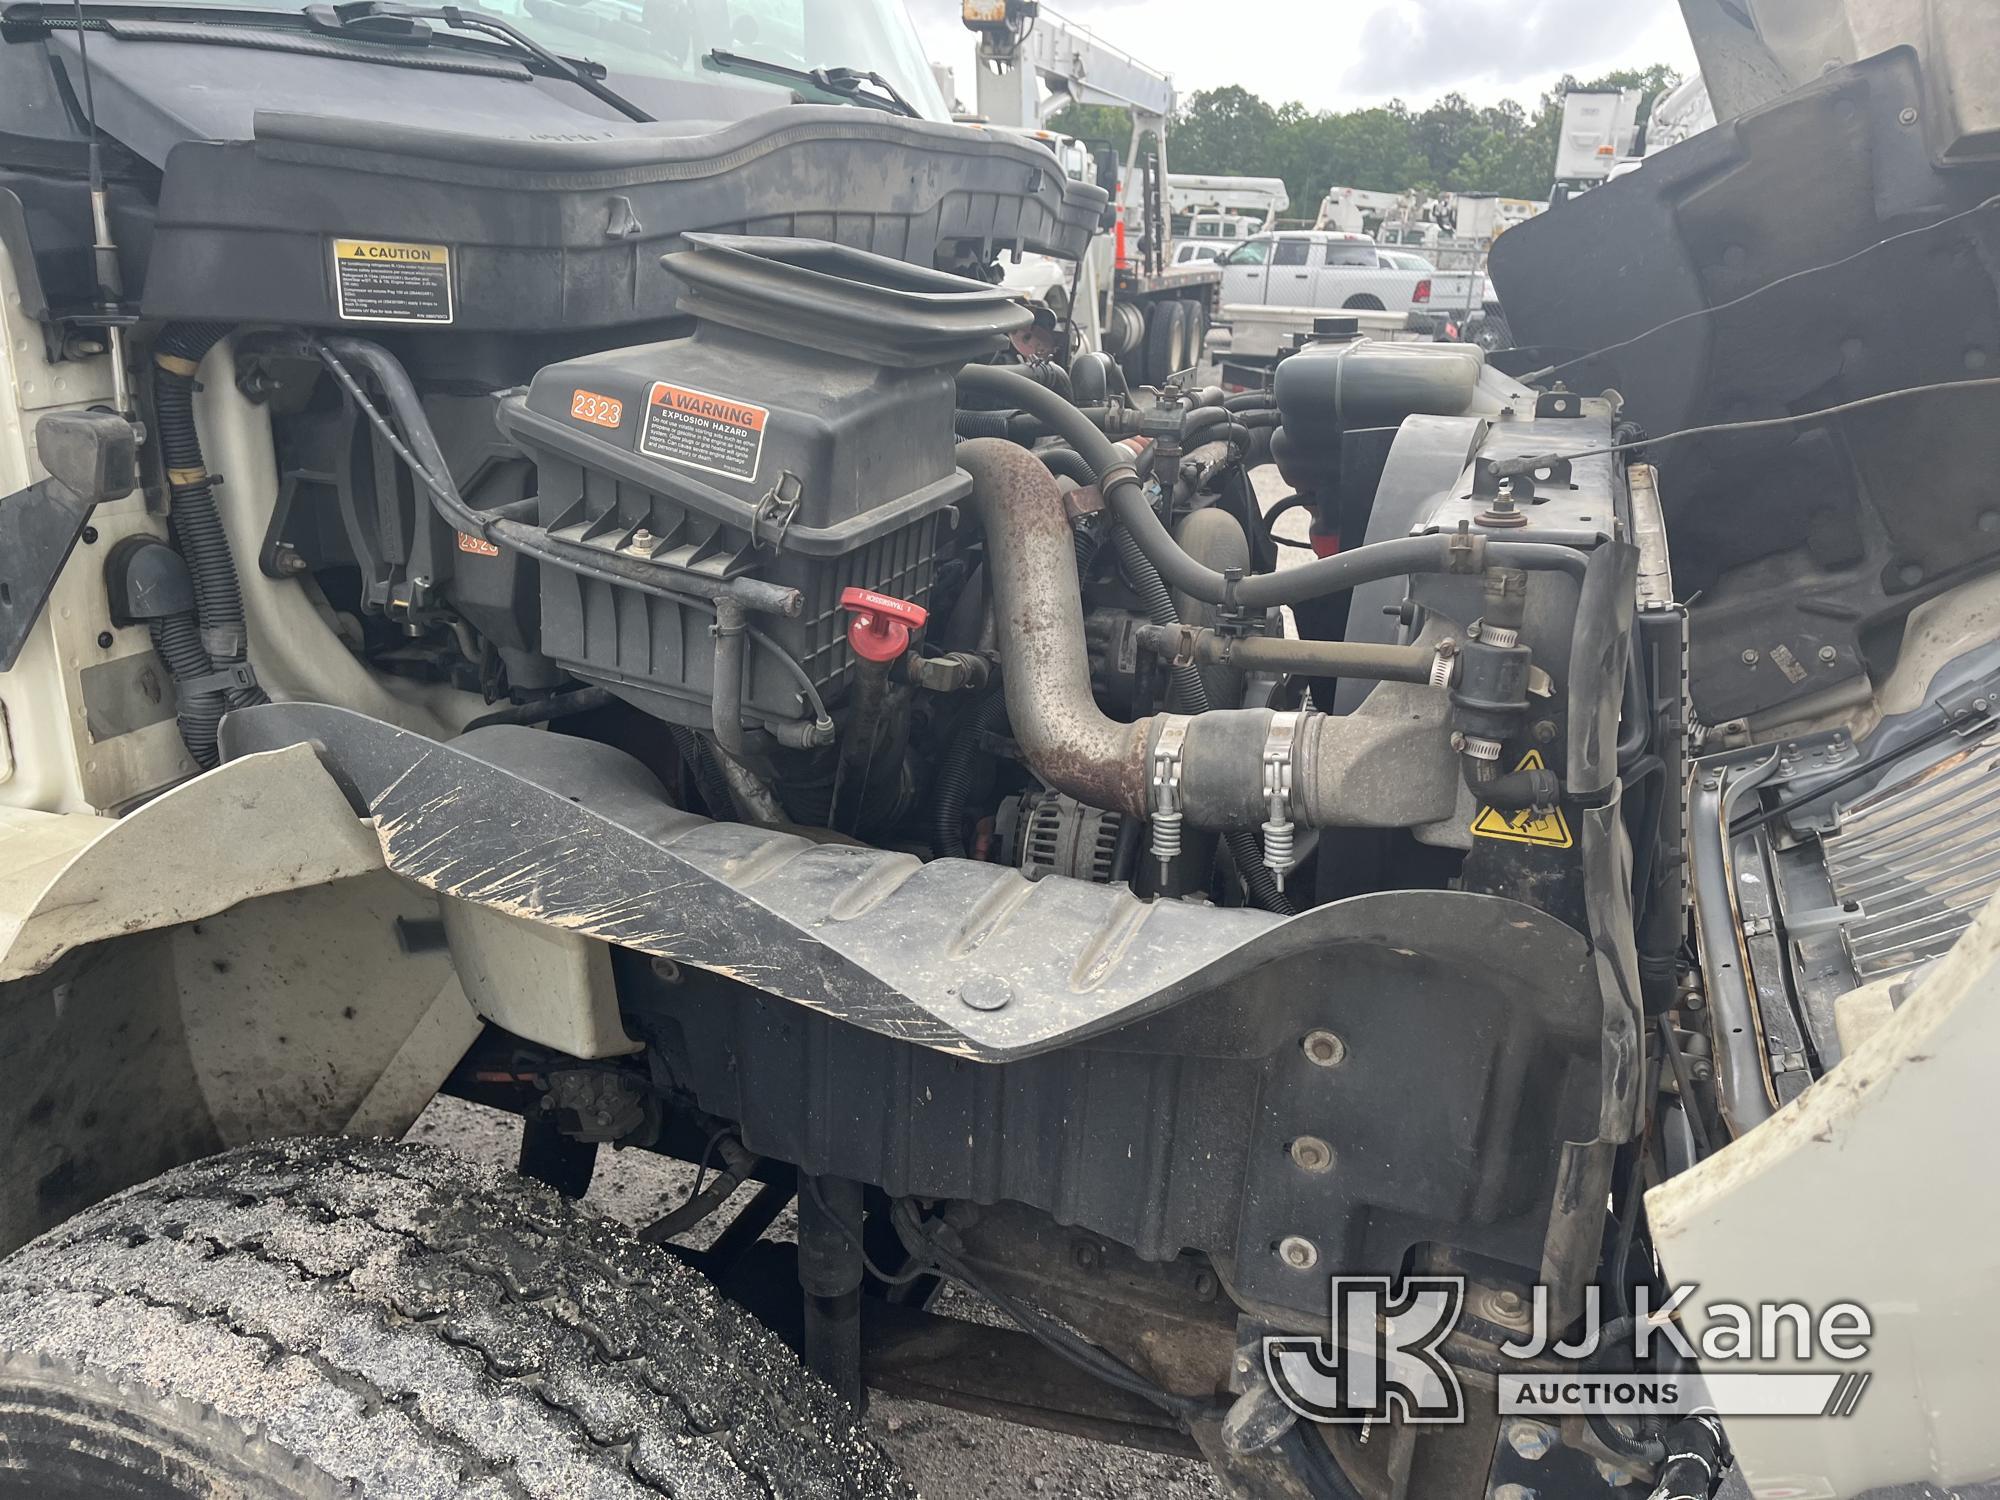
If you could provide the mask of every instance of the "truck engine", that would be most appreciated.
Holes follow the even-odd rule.
[[[1712,413],[1581,317],[1560,256],[1522,265],[1509,316],[1543,348],[1375,340],[1335,315],[1293,340],[1266,391],[1230,391],[1184,369],[1144,385],[1002,284],[1008,256],[1082,257],[1106,205],[1029,139],[918,119],[870,94],[631,133],[453,130],[262,108],[249,132],[16,161],[0,172],[0,243],[24,483],[0,507],[0,736],[17,860],[0,1036],[38,1081],[0,1109],[23,1170],[0,1178],[1,1249],[53,1232],[0,1266],[0,1414],[21,1394],[112,1404],[92,1353],[29,1315],[69,1297],[59,1330],[151,1326],[244,1341],[283,1366],[293,1333],[200,1278],[245,1272],[362,1306],[369,1333],[431,1339],[632,1493],[696,1493],[621,1408],[595,1406],[444,1291],[326,1261],[351,1233],[422,1268],[499,1224],[514,1249],[464,1269],[509,1316],[548,1303],[591,1368],[668,1413],[683,1448],[763,1430],[770,1408],[713,1417],[702,1394],[778,1348],[669,1372],[563,1277],[593,1276],[657,1322],[655,1291],[692,1266],[796,1347],[816,1428],[789,1441],[835,1481],[779,1483],[776,1449],[729,1450],[773,1494],[897,1492],[851,1421],[872,1385],[1204,1458],[1246,1496],[1585,1495],[1719,1479],[1729,1458],[1716,1423],[1579,1413],[1524,1428],[1490,1404],[1505,1346],[1538,1330],[1634,1329],[1663,1280],[1648,1202],[1839,1059],[1831,991],[1908,979],[1973,927],[1969,897],[1907,948],[1867,924],[1883,804],[1905,817],[1944,739],[1891,713],[1841,722],[1908,610],[1983,570],[1904,575],[1885,552],[1793,608],[1790,520],[1765,518],[1751,556],[1704,511],[1677,557],[1656,452]],[[1464,1290],[1426,1369],[1479,1395],[1445,1430],[1355,1391],[1352,1360],[1324,1351],[1330,1281],[1391,1274]],[[1695,141],[1582,205],[1607,243],[1668,212],[1741,222],[1791,163],[1753,124],[1908,80],[1880,59],[1756,117],[1737,158]],[[392,1147],[267,1142],[401,1134],[440,1090],[522,1116],[522,1171],[554,1192],[490,1211]],[[695,1163],[694,1191],[632,1246],[540,1262],[607,1147]],[[383,1373],[329,1375],[327,1343],[306,1364],[368,1423],[443,1418]],[[468,1474],[515,1494],[584,1493],[477,1446],[512,1427],[454,1419]],[[1018,1331],[999,1346],[930,1311],[943,1287],[986,1298]],[[1791,459],[1717,448],[1691,470],[1705,492],[1786,469]],[[56,53],[83,38],[39,8],[6,23]],[[351,1183],[375,1173],[433,1195],[414,1217]],[[400,46],[348,16],[300,46]],[[1829,416],[1805,373],[1767,429]],[[176,1292],[68,1259],[173,1265]],[[1628,311],[1638,341],[1696,316],[1676,304]],[[1935,672],[1894,699],[1910,714],[1966,684]],[[157,36],[119,20],[107,78]],[[1879,370],[1892,401],[1951,372]],[[753,1190],[712,1246],[677,1241]],[[1937,626],[1930,666],[1987,642]],[[1626,386],[1684,426],[1650,433]],[[1592,1356],[1556,1352],[1532,1370],[1587,1374]],[[801,99],[863,88],[819,69]],[[106,1112],[148,1121],[143,1151]],[[1709,597],[1691,635],[1688,572]]]

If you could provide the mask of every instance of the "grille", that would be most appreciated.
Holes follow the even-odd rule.
[[[1948,951],[2000,889],[2000,734],[1996,734],[1839,809],[1837,831],[1823,840],[1828,872],[1838,902],[1861,910],[1844,929],[1844,940],[1857,975],[1867,982],[1912,970]]]

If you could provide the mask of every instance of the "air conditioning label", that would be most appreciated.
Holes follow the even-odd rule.
[[[399,323],[448,324],[453,321],[453,294],[450,250],[444,245],[335,239],[332,244],[337,313],[343,320]]]
[[[648,455],[736,479],[755,480],[769,414],[768,408],[658,381],[651,388],[639,447]]]

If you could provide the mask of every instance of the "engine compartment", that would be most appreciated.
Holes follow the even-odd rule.
[[[1970,815],[1992,707],[1975,587],[1987,547],[1904,581],[1881,535],[1833,558],[1826,528],[1786,536],[1797,514],[1685,515],[1746,450],[1705,449],[1692,490],[1665,482],[1647,435],[1693,412],[1679,369],[1605,365],[1566,285],[1526,286],[1515,324],[1553,328],[1537,358],[1603,370],[1587,383],[1455,344],[1377,343],[1328,318],[1281,360],[1270,392],[1133,383],[1115,359],[1063,352],[998,283],[1009,251],[1078,254],[1103,204],[1020,140],[808,105],[663,141],[475,141],[260,115],[254,141],[188,142],[116,183],[145,441],[102,552],[69,552],[49,641],[85,589],[124,651],[90,682],[0,600],[0,637],[81,708],[91,810],[140,809],[195,772],[306,746],[379,841],[385,868],[440,904],[439,933],[490,1027],[450,1084],[521,1113],[566,1149],[633,1145],[803,1184],[797,1270],[848,1295],[875,1274],[860,1247],[1029,1296],[1110,1353],[1218,1464],[1246,1466],[1217,1417],[1270,1395],[1247,1364],[1265,1337],[1324,1331],[1329,1274],[1461,1275],[1478,1314],[1452,1358],[1482,1371],[1532,1288],[1547,1287],[1559,1325],[1655,1279],[1643,1193],[1800,1096],[1968,925],[1995,883],[1975,825],[1928,862],[1910,857],[1932,819]],[[62,322],[73,180],[20,172],[0,203],[23,314]],[[1396,1455],[1338,1432],[1326,1444],[1367,1493],[1457,1493],[1450,1454],[1400,1431]],[[1563,1449],[1590,1476],[1650,1474],[1661,1441],[1578,1422]],[[1907,83],[1904,59],[1859,65],[1797,104],[1803,118]],[[1656,173],[1701,200],[1722,147],[1706,142]],[[1868,486],[1850,474],[1827,525],[1867,529]],[[1744,471],[1779,470],[1838,441],[1819,427]],[[88,432],[59,421],[40,436],[48,468]],[[1760,124],[1730,203],[1764,180]],[[50,369],[104,358],[51,343]]]

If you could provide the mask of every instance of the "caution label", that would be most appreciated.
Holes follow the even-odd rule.
[[[449,248],[441,245],[337,239],[332,242],[337,311],[342,320],[434,324],[447,324],[453,321],[452,269]]]
[[[1483,807],[1471,826],[1471,832],[1478,837],[1556,849],[1570,849],[1574,844],[1572,833],[1560,807],[1545,809],[1527,809],[1511,812]],[[1544,770],[1547,766],[1539,751],[1530,751],[1516,767],[1517,771]]]
[[[641,449],[649,455],[737,479],[752,480],[756,476],[769,415],[767,408],[659,381],[651,389],[641,436]]]

